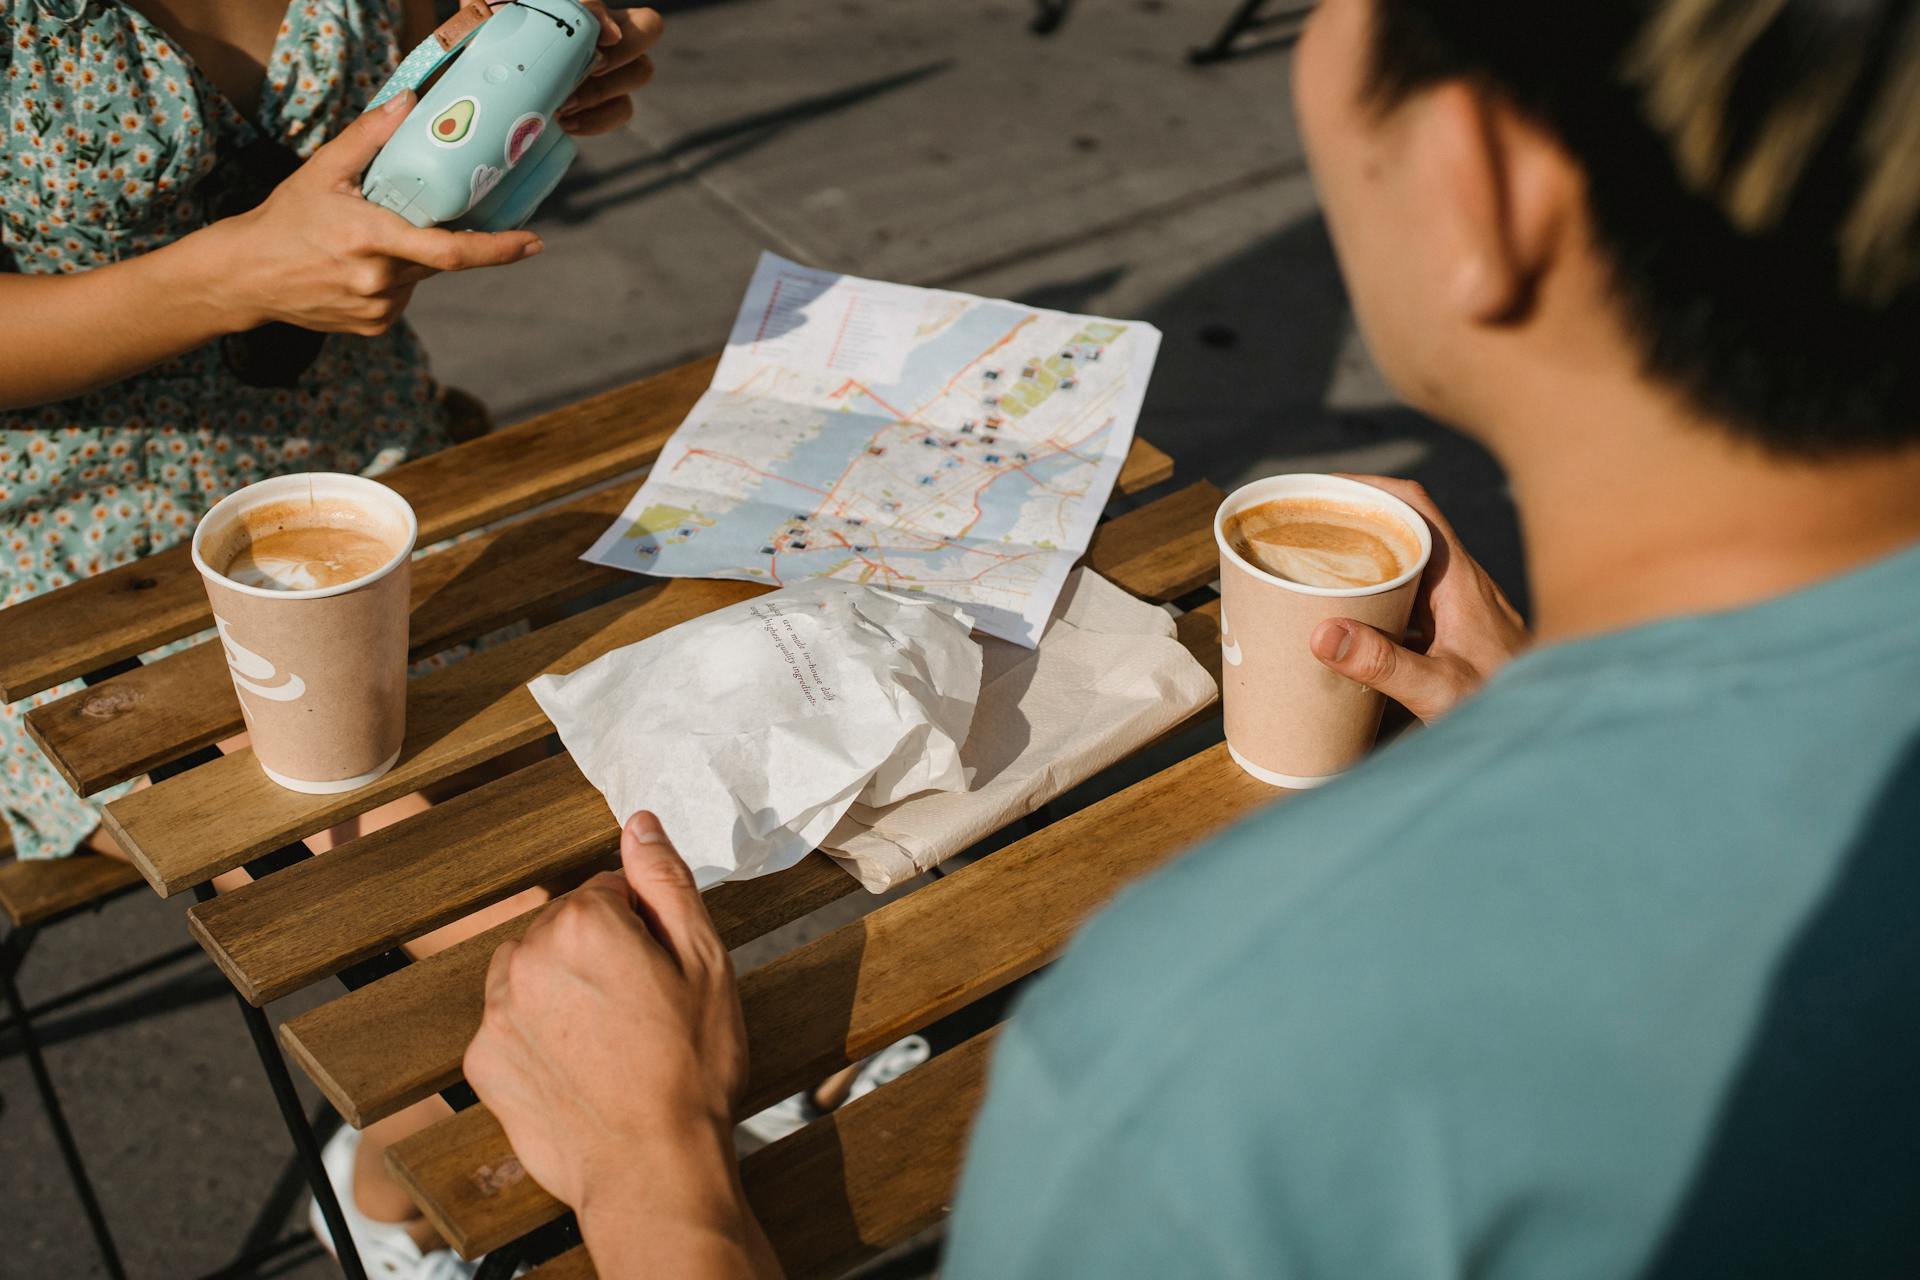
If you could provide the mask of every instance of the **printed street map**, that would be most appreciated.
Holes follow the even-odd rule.
[[[713,384],[669,442],[639,493],[585,559],[655,575],[739,578],[783,584],[822,575],[938,595],[968,607],[982,631],[1029,646],[1036,643],[1067,573],[1084,550],[1131,443],[1161,335],[1150,325],[1070,315],[954,293],[882,283],[804,268],[768,253],[760,260]]]

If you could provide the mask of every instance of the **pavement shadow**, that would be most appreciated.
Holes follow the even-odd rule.
[[[327,1256],[318,1239],[306,1231],[305,1215],[300,1211],[309,1194],[305,1175],[296,1156],[288,1155],[269,1184],[244,1238],[227,1263],[201,1276],[199,1280],[262,1280],[283,1274]],[[324,1101],[308,1115],[317,1141],[323,1146],[342,1125],[339,1116]]]
[[[232,996],[232,985],[209,961],[124,994],[55,1018],[34,1020],[33,1031],[43,1051],[98,1032],[132,1026],[146,1020]],[[0,1031],[0,1062],[24,1053],[25,1044],[17,1026]]]
[[[776,108],[755,112],[687,132],[651,154],[603,167],[577,163],[541,208],[538,221],[572,225],[584,222],[607,208],[635,203],[698,179],[711,170],[772,143],[794,127],[862,106],[949,70],[954,65],[951,59],[933,62],[824,93],[803,97]],[[665,170],[658,177],[632,186],[620,185],[629,178],[655,170]]]

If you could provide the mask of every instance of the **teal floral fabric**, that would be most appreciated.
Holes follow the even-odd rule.
[[[306,156],[359,114],[399,59],[399,5],[371,0],[294,0],[269,59],[261,104],[251,120],[232,105],[169,36],[127,5],[93,0],[0,0],[0,271],[67,273],[99,268],[161,247],[208,224],[203,188],[222,152],[266,136]],[[329,335],[315,363],[290,390],[247,387],[230,373],[215,343],[114,386],[56,404],[0,413],[0,607],[184,541],[205,508],[238,487],[278,473],[310,469],[374,473],[446,443],[438,393],[417,339],[402,326],[380,339]],[[24,710],[72,691],[68,685],[0,711],[0,807],[20,857],[58,857],[70,852],[97,826],[97,809],[74,795],[23,732]]]

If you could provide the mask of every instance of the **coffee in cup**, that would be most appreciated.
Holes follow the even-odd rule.
[[[316,498],[270,504],[241,513],[231,557],[221,568],[221,576],[239,584],[277,591],[301,591],[336,587],[372,575],[396,556],[400,542],[397,530],[382,527],[362,506],[337,500]]]
[[[1229,752],[1245,771],[1273,785],[1297,788],[1317,786],[1358,762],[1377,735],[1383,697],[1327,669],[1312,654],[1308,640],[1319,622],[1336,617],[1355,618],[1397,638],[1403,633],[1432,548],[1431,532],[1420,514],[1390,494],[1360,482],[1334,476],[1305,474],[1274,477],[1245,486],[1225,499],[1215,518],[1215,533],[1221,559],[1222,701]]]
[[[418,523],[404,498],[379,482],[348,474],[317,473],[272,478],[229,495],[209,511],[194,533],[193,559],[203,578],[256,758],[271,781],[295,791],[323,794],[353,790],[378,778],[396,763],[404,734],[411,559]]]
[[[1418,537],[1398,519],[1354,503],[1314,498],[1275,499],[1237,512],[1226,522],[1226,537],[1235,552],[1264,572],[1297,584],[1328,589],[1370,588],[1401,576],[1420,556]]]

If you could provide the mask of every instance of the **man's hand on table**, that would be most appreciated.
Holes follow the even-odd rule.
[[[1375,628],[1348,618],[1322,622],[1309,638],[1312,651],[1325,666],[1400,703],[1422,721],[1435,721],[1469,696],[1531,641],[1523,620],[1482,566],[1466,551],[1452,527],[1421,485],[1407,480],[1371,475],[1348,476],[1383,490],[1408,503],[1426,519],[1433,533],[1433,553],[1418,592],[1405,644],[1395,643]]]
[[[484,1022],[465,1054],[465,1077],[502,1124],[527,1173],[578,1214],[589,1251],[604,1276],[755,1277],[778,1275],[778,1264],[744,1200],[732,1141],[733,1115],[747,1082],[746,1038],[731,963],[688,869],[650,813],[630,819],[622,836],[623,873],[603,873],[557,903],[519,941],[502,944],[488,968]]]

